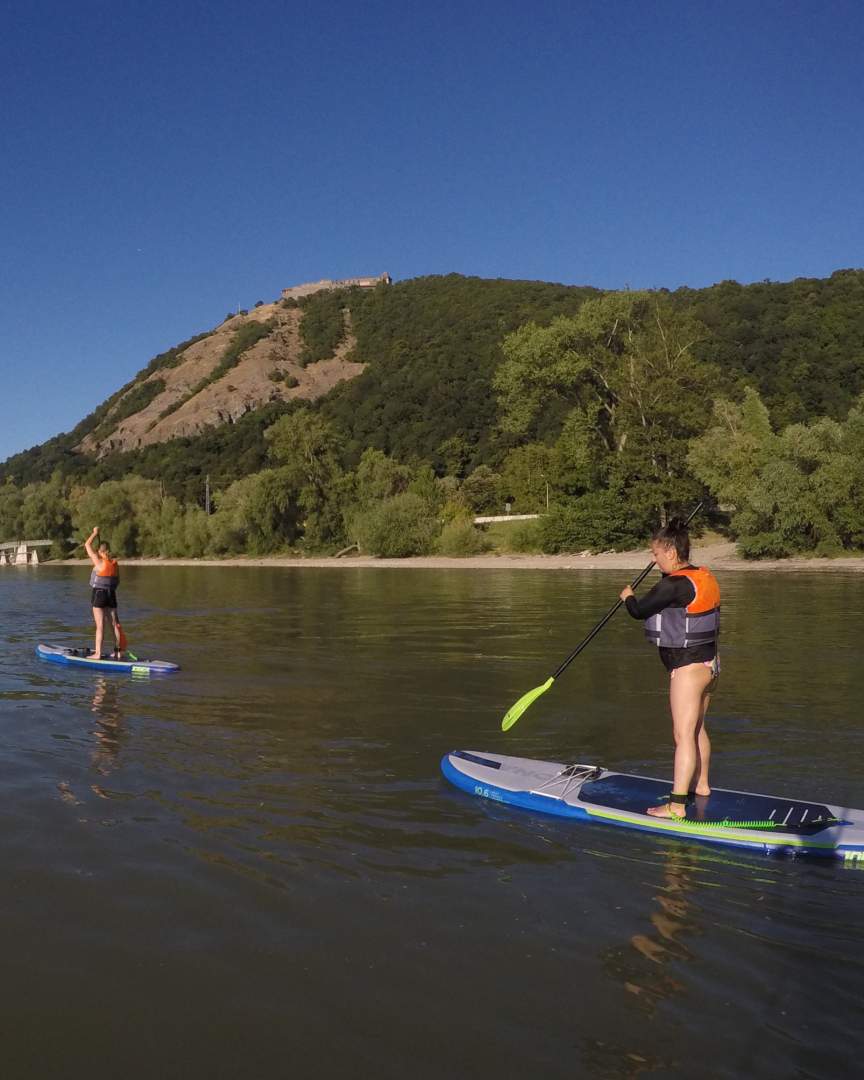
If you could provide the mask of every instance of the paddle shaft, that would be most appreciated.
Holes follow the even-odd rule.
[[[558,678],[569,665],[600,631],[616,613],[624,602],[620,598],[616,603],[577,646],[552,675],[553,680]],[[631,584],[631,588],[635,590],[656,565],[652,560]],[[702,507],[703,502],[699,502],[683,524],[688,525]]]

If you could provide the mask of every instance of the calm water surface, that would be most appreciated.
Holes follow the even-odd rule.
[[[136,653],[180,661],[181,674],[151,681],[67,670],[36,661],[36,641],[84,644],[90,635],[86,569],[0,568],[0,734],[3,1077],[474,1077],[840,1077],[859,1072],[864,971],[864,869],[803,860],[765,858],[509,811],[450,790],[438,777],[441,753],[462,746],[670,776],[671,756],[663,670],[633,622],[621,614],[506,737],[499,719],[516,697],[545,678],[614,600],[627,575],[605,572],[126,568],[120,595],[124,625]],[[726,574],[724,586],[724,673],[712,712],[716,784],[864,807],[861,647],[864,575]]]

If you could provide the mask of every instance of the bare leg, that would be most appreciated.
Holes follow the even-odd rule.
[[[116,607],[109,609],[115,644],[115,651],[119,657],[120,651],[120,644],[119,621]]]
[[[104,633],[104,609],[94,607],[92,608],[95,625],[95,638],[93,655],[98,658],[101,657],[101,653]]]
[[[697,795],[704,796],[710,795],[711,791],[708,779],[711,751],[711,744],[705,724],[705,718],[710,702],[710,685],[703,695],[701,716],[697,729],[697,766],[694,778],[693,789]]]
[[[672,715],[675,752],[672,792],[686,795],[695,777],[697,793],[709,794],[708,769],[710,762],[710,742],[704,727],[704,718],[708,702],[708,691],[713,681],[711,669],[698,662],[677,669],[670,681],[670,704]],[[658,817],[683,816],[685,811],[684,804],[666,804],[648,809],[648,813]]]

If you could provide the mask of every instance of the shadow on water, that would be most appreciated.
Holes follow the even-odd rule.
[[[140,680],[50,667],[32,656],[38,639],[82,645],[91,632],[81,571],[43,566],[37,572],[0,577],[0,764],[5,824],[0,840],[7,882],[3,903],[7,1075],[231,1076],[261,1074],[327,1077],[475,1075],[691,1076],[693,1060],[711,1062],[711,1076],[836,1076],[852,1070],[862,976],[864,870],[767,859],[506,810],[452,791],[438,776],[439,756],[456,746],[558,760],[574,759],[668,777],[671,755],[663,673],[631,622],[617,619],[506,737],[499,719],[516,698],[546,677],[609,605],[621,582],[609,573],[359,571],[129,567],[123,574],[123,624],[138,655],[177,660],[177,676]],[[864,806],[864,756],[854,628],[864,597],[860,579],[746,574],[726,579],[724,676],[711,716],[717,784]],[[824,632],[811,633],[814,604]],[[795,616],[810,605],[807,627]]]

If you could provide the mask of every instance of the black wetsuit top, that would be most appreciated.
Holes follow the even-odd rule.
[[[692,581],[685,576],[665,576],[641,599],[634,596],[626,598],[625,605],[628,612],[634,619],[643,620],[669,607],[686,607],[695,599],[696,590]],[[711,661],[716,656],[717,646],[716,641],[683,648],[660,647],[658,650],[661,660],[668,671],[690,664]],[[684,569],[696,569],[692,565],[688,564]]]

